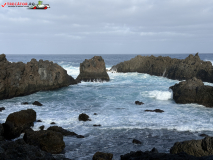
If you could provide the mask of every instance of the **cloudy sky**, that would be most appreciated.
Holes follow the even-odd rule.
[[[164,53],[213,53],[213,0],[56,0],[44,0],[43,4],[49,4],[51,8],[46,10],[31,10],[24,8],[0,7],[0,47],[1,53],[10,54],[123,54]],[[0,6],[6,2],[19,2],[21,1],[10,1],[0,0]],[[20,2],[34,2],[37,4],[37,1],[30,1],[28,0]]]

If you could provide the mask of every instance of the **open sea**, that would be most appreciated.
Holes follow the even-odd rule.
[[[172,94],[169,87],[180,81],[175,80],[171,80],[164,77],[151,76],[147,74],[135,73],[112,73],[108,72],[110,78],[110,82],[83,82],[78,84],[52,91],[43,91],[22,97],[17,97],[0,101],[0,107],[7,108],[0,113],[0,123],[4,123],[8,115],[13,112],[31,108],[35,110],[37,114],[37,118],[43,122],[35,122],[33,129],[39,131],[39,126],[44,125],[46,130],[49,127],[51,122],[56,122],[56,125],[84,136],[86,138],[64,137],[65,145],[65,157],[75,160],[91,160],[96,151],[113,153],[113,160],[119,160],[121,155],[134,151],[141,150],[143,151],[150,150],[154,147],[160,152],[168,152],[175,142],[196,139],[203,139],[198,135],[203,133],[213,137],[213,108],[207,108],[201,105],[193,104],[176,104],[173,99]],[[68,74],[76,78],[79,73],[79,66],[85,59],[89,59],[96,55],[6,55],[7,61],[16,62],[21,61],[25,63],[29,61],[33,58],[53,61],[67,70]],[[101,55],[105,62],[107,70],[112,66],[135,57],[136,55],[120,55]],[[85,113],[90,116],[92,121],[84,122],[77,120],[80,113]],[[184,59],[190,54],[161,54],[161,56],[169,56],[173,58]],[[211,61],[213,64],[213,54],[199,54],[200,58],[205,61]],[[21,105],[22,102],[33,102],[40,101],[44,106],[25,105]],[[158,109],[164,110],[164,113],[145,112],[146,108],[151,110]],[[141,140],[142,144],[136,145],[132,143],[133,139]],[[135,105],[136,100],[142,101],[145,105]],[[93,124],[100,124],[102,127],[94,127]],[[204,83],[207,85],[213,85],[210,83]]]

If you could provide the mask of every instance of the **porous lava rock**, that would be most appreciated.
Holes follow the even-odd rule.
[[[62,152],[65,147],[65,144],[63,140],[63,135],[61,133],[49,130],[41,130],[39,131],[29,131],[25,132],[25,133],[23,138],[27,144],[38,146],[41,150],[54,154],[58,154]]]
[[[3,160],[55,160],[55,159],[51,154],[46,152],[39,149],[39,147],[31,145],[26,144],[23,139],[19,139],[15,141],[6,141],[0,142],[0,159]]]
[[[80,74],[78,76],[76,80],[79,82],[84,81],[109,81],[110,79],[106,71],[105,63],[102,57],[100,56],[95,56],[91,59],[85,59],[85,61],[84,62],[80,64]]]
[[[77,134],[73,132],[71,132],[62,128],[63,127],[56,126],[52,126],[47,129],[48,130],[49,130],[61,133],[63,136],[76,136]]]
[[[109,153],[97,152],[93,155],[93,159],[91,160],[112,160],[113,156],[113,154]]]
[[[80,122],[81,121],[91,121],[91,119],[89,119],[89,116],[87,114],[83,113],[81,114],[80,114],[78,118]]]
[[[34,122],[36,119],[36,112],[32,109],[26,109],[28,110],[23,110],[9,114],[9,116],[7,118],[5,123],[3,123],[4,131],[4,137],[7,139],[13,139],[19,137],[22,132],[24,132],[24,130],[30,128],[32,126],[34,126]]]
[[[205,61],[201,60],[197,52],[195,55],[190,54],[187,58],[183,59],[179,59],[167,57],[157,56],[159,57],[152,56],[154,55],[148,56],[143,56],[139,55],[132,59],[128,61],[122,62],[116,65],[111,68],[111,71],[124,72],[131,72],[146,73],[151,75],[160,76],[166,77],[170,79],[181,80],[186,80],[195,77],[202,80],[202,81],[209,82],[213,83],[213,67],[210,61]]]
[[[176,103],[184,104],[189,103],[195,103],[203,105],[207,107],[213,107],[213,87],[211,86],[204,85],[204,84],[201,80],[194,77],[194,78],[181,82],[170,87],[171,90],[172,88],[173,94],[173,98]]]
[[[172,148],[171,147],[170,152],[171,154],[175,154],[179,153],[184,152],[190,155],[197,157],[208,156],[213,155],[213,137],[205,137],[204,139],[200,140],[192,140],[180,142],[176,142]]]
[[[12,63],[8,61],[7,60],[5,54],[1,54],[0,57],[0,100],[14,97],[28,95],[34,93],[38,91],[47,90],[51,90],[56,89],[77,83],[72,77],[67,74],[67,71],[57,64],[46,60],[46,61],[33,59],[29,62],[26,64],[22,62]]]

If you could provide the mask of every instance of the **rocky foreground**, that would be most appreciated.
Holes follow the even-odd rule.
[[[195,56],[191,54],[186,58],[182,60],[180,59],[159,56],[160,57],[150,56],[143,56],[139,55],[134,58],[130,59],[132,60],[122,62],[116,65],[111,68],[111,71],[124,72],[133,72],[146,73],[152,75],[158,76],[162,76],[166,77],[170,79],[179,80],[186,80],[195,77],[202,80],[202,81],[209,82],[213,82],[213,67],[211,63],[211,62],[206,61],[202,61],[197,53]]]
[[[32,59],[31,61],[26,64],[22,62],[12,63],[8,61],[7,60],[5,54],[1,54],[0,57],[0,100],[14,97],[19,96],[30,95],[28,94],[34,93],[38,91],[49,90],[57,89],[63,87],[73,84],[77,83],[72,77],[67,74],[67,71],[57,64],[49,61],[44,61],[42,60],[36,61],[36,59]]]

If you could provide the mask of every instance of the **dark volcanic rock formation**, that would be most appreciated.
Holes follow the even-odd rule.
[[[181,142],[176,142],[172,148],[171,147],[170,152],[171,154],[175,154],[179,153],[184,152],[190,155],[192,155],[198,157],[213,155],[213,137],[206,137],[202,140],[192,140]]]
[[[50,130],[42,130],[38,131],[27,131],[23,137],[26,143],[40,147],[41,150],[54,154],[57,154],[62,152],[65,147],[65,144],[63,140],[63,135],[61,133],[52,131]]]
[[[7,139],[13,139],[20,136],[20,135],[24,130],[29,128],[34,125],[34,121],[36,120],[36,113],[35,111],[31,109],[26,109],[28,110],[22,110],[18,112],[11,113],[7,118],[5,123],[3,124],[4,130],[4,137]]]
[[[114,155],[110,153],[96,152],[94,155],[92,160],[112,160],[113,156]]]
[[[211,86],[205,86],[202,81],[194,77],[192,79],[181,82],[180,83],[170,87],[171,90],[172,88],[173,94],[173,99],[174,99],[176,103],[186,104],[187,103],[197,103],[203,105],[207,107],[213,107],[213,87]]]
[[[36,146],[29,145],[25,143],[23,139],[18,139],[20,140],[12,141],[6,141],[0,142],[0,159],[3,160],[55,160],[55,159],[51,154],[41,150]]]
[[[80,73],[77,78],[76,80],[79,82],[82,81],[109,81],[110,79],[106,71],[105,63],[101,56],[94,56],[93,58],[88,60],[86,58],[84,62],[80,64]]]
[[[76,84],[76,82],[72,77],[67,74],[67,71],[57,64],[49,61],[44,61],[42,60],[36,61],[36,59],[32,59],[31,61],[26,64],[25,64],[21,62],[14,63],[8,62],[4,54],[0,55],[0,99],[5,99],[14,97],[27,95],[38,91],[45,90],[50,90],[57,89],[61,87],[67,86],[72,84]]]
[[[112,67],[111,70],[114,70],[118,72],[132,72],[147,73],[151,75],[162,76],[164,76],[171,79],[184,80],[190,79],[194,77],[196,77],[206,82],[213,82],[213,68],[211,62],[202,61],[198,55],[198,53],[194,56],[190,54],[187,58],[182,60],[168,57],[161,57],[163,56],[156,57],[152,55],[153,56],[141,56],[139,55],[132,59],[128,61],[122,62]]]
[[[63,136],[76,136],[77,134],[73,132],[71,132],[62,128],[63,127],[54,126],[49,127],[47,130],[50,130],[61,133]]]
[[[87,114],[83,113],[81,114],[80,114],[78,118],[80,122],[81,121],[91,121],[91,119],[89,119],[89,116]]]
[[[141,105],[145,103],[139,101],[135,101],[136,106],[137,105]]]
[[[160,109],[157,109],[153,110],[145,110],[145,112],[155,112],[160,113],[164,112],[164,111]]]

